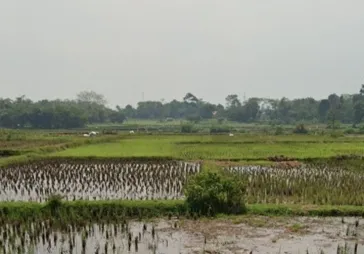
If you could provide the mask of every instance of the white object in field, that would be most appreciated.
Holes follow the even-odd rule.
[[[231,137],[235,135],[233,133],[229,133],[230,138]]]
[[[84,137],[89,137],[89,134],[83,134]]]
[[[93,131],[89,133],[89,136],[93,136],[97,135],[97,133]]]
[[[134,131],[132,130],[131,129],[130,134],[134,134]]]

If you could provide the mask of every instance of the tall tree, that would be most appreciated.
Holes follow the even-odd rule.
[[[324,122],[326,120],[328,112],[330,109],[330,103],[328,99],[324,99],[320,101],[318,110],[319,116],[321,121]]]
[[[107,102],[106,97],[105,99],[104,95],[97,93],[94,91],[83,91],[77,94],[77,100],[81,102],[94,103],[99,105],[106,106]]]
[[[360,89],[359,94],[353,96],[354,110],[354,118],[353,125],[354,127],[361,122],[364,117],[364,84],[362,84]]]
[[[236,107],[240,107],[241,105],[241,103],[236,94],[231,94],[229,95],[225,98],[226,102],[226,106],[227,108]]]
[[[199,100],[196,96],[191,93],[187,93],[184,97],[183,100],[184,102],[191,103],[197,103]]]

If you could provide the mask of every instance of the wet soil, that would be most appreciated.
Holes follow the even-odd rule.
[[[183,243],[183,250],[179,253],[202,253],[205,249],[205,253],[337,253],[338,248],[346,248],[347,253],[354,253],[355,244],[357,243],[357,253],[364,253],[364,220],[357,218],[344,218],[343,222],[341,218],[317,218],[299,217],[295,218],[277,217],[237,217],[229,220],[185,221],[181,222],[181,226],[179,233]]]
[[[14,232],[9,225],[2,225],[0,239],[4,246],[6,253],[18,250],[21,242],[20,236],[25,236],[25,244],[24,253],[157,253],[161,254],[214,253],[228,254],[233,253],[321,253],[344,253],[349,254],[354,253],[355,245],[358,253],[364,253],[364,219],[356,218],[275,217],[256,216],[240,216],[236,217],[194,220],[179,220],[175,219],[165,220],[160,219],[146,222],[130,221],[126,224],[93,224],[85,227],[81,230],[64,232],[57,229],[44,229],[48,232],[45,240],[44,234],[34,229],[36,225],[24,232],[15,234],[16,238],[9,238]],[[34,241],[29,240],[30,235],[38,234]],[[345,251],[337,252],[338,248],[346,248]],[[4,231],[8,232],[7,238],[1,239],[5,236]]]

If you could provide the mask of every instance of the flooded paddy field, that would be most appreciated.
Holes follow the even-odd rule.
[[[46,161],[8,167],[4,168],[0,168],[0,201],[32,201],[43,202],[50,194],[58,194],[64,196],[64,200],[107,200],[118,199],[139,200],[162,199],[179,199],[183,198],[183,187],[188,175],[200,172],[200,164],[180,161],[123,161],[112,160],[110,161],[77,161],[59,160],[57,161]]]
[[[179,220],[175,219],[165,220],[160,219],[148,222],[130,221],[124,221],[117,224],[93,224],[56,226],[48,222],[42,224],[10,225],[2,225],[0,229],[1,253],[8,253],[158,253],[174,254],[187,253],[305,253],[356,253],[364,253],[364,220],[360,218],[347,217],[343,218],[284,217],[240,216],[226,219],[202,220],[197,221],[191,220]]]

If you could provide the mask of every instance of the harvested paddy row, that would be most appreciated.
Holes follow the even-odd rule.
[[[141,200],[160,199],[179,199],[183,198],[183,187],[187,179],[188,175],[198,173],[201,167],[199,163],[175,161],[137,161],[99,160],[79,161],[65,160],[47,161],[37,162],[28,164],[16,165],[4,168],[0,168],[0,201],[31,201],[44,202],[49,195],[56,194],[64,196],[65,200],[100,200],[123,199]]]

